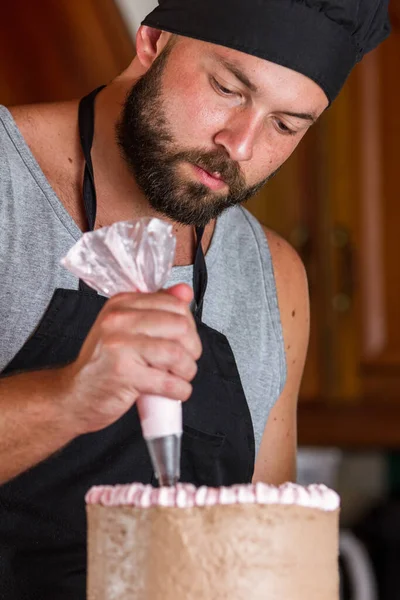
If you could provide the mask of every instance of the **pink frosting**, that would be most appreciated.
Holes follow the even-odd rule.
[[[134,483],[127,485],[105,486],[94,486],[87,493],[85,499],[87,504],[100,504],[106,506],[117,506],[128,505],[143,508],[155,506],[178,507],[183,508],[200,507],[216,505],[241,504],[255,503],[260,504],[283,504],[304,506],[328,511],[337,510],[340,505],[340,499],[337,493],[322,484],[313,484],[306,487],[291,483],[286,483],[278,487],[260,483],[245,485],[236,485],[229,487],[212,488],[203,486],[198,488],[190,484],[179,484],[175,487],[152,488],[152,486],[139,483]]]
[[[141,396],[137,402],[137,406],[140,418],[143,435],[145,439],[154,438],[172,435],[182,435],[182,407],[181,402],[158,396],[145,394]]]

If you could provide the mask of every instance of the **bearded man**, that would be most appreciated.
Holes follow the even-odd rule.
[[[84,600],[86,576],[86,527],[83,496],[93,484],[156,483],[140,428],[135,402],[140,394],[158,394],[184,402],[181,479],[199,485],[219,486],[260,480],[275,484],[295,478],[297,398],[307,349],[309,321],[308,291],[304,269],[295,251],[275,233],[262,227],[242,206],[289,157],[307,131],[336,97],[354,64],[388,35],[387,0],[164,0],[145,20],[137,35],[137,55],[127,69],[113,81],[79,101],[43,105],[0,108],[0,398],[2,418],[0,422],[0,595],[3,600]],[[60,266],[60,260],[84,232],[122,221],[154,216],[173,224],[177,242],[175,264],[167,289],[155,294],[121,294],[107,301]]]

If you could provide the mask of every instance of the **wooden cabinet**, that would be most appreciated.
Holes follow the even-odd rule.
[[[13,0],[2,3],[0,25],[0,103],[7,105],[46,101],[64,100],[79,97],[114,77],[128,65],[134,55],[134,46],[124,22],[113,0],[41,0],[37,2],[30,0]]]
[[[393,34],[372,63],[370,73],[364,75],[364,89],[374,74],[379,83],[375,95],[367,96],[363,118],[363,133],[364,141],[362,159],[364,194],[361,199],[363,219],[360,238],[365,257],[363,261],[363,290],[365,295],[369,294],[369,299],[364,305],[363,319],[364,323],[361,367],[365,393],[372,396],[380,393],[381,401],[399,400],[400,392],[400,271],[399,267],[400,251],[400,195],[399,186],[400,164],[400,70],[400,9],[395,3],[397,14],[393,8]]]
[[[263,222],[279,232],[297,248],[305,263],[309,278],[312,316],[310,348],[302,387],[299,414],[299,440],[304,443],[336,443],[352,446],[400,446],[400,195],[399,191],[400,153],[400,9],[392,3],[392,36],[356,67],[337,100],[308,134],[290,160],[248,206]]]

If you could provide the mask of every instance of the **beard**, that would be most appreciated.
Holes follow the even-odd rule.
[[[228,157],[225,150],[205,151],[201,149],[181,149],[170,131],[163,104],[162,89],[162,76],[173,45],[164,50],[148,71],[134,86],[128,94],[124,104],[121,117],[116,129],[117,139],[122,155],[141,190],[154,210],[172,220],[185,225],[203,227],[211,220],[216,218],[227,208],[243,203],[255,194],[265,184],[269,177],[251,187],[247,186],[239,165]],[[225,194],[212,191],[206,186],[199,182],[190,181],[179,175],[178,166],[186,162],[200,167],[209,173],[217,172],[229,189]]]

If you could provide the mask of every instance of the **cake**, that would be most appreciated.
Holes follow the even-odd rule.
[[[141,484],[93,487],[86,496],[88,527],[88,600],[339,600],[338,549],[339,496],[323,485],[301,486],[289,483],[279,487],[258,483],[254,485],[240,485],[219,488],[195,487],[189,484],[180,484],[173,488],[155,488]]]

